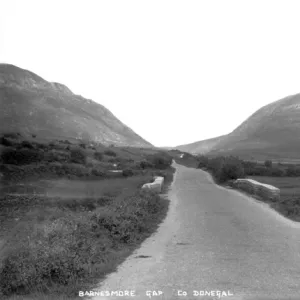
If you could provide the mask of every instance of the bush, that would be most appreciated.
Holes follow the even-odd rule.
[[[300,176],[300,168],[295,166],[289,166],[286,170],[286,176],[293,177],[295,177]]]
[[[257,167],[257,163],[256,162],[248,161],[242,161],[242,164],[244,168],[245,174],[246,175],[255,175],[255,168]]]
[[[78,148],[79,149],[72,149],[71,152],[71,162],[81,164],[85,164],[86,162],[86,153],[82,151],[82,150]]]
[[[220,182],[224,182],[228,180],[234,180],[239,178],[243,178],[245,176],[244,171],[244,169],[240,161],[236,160],[230,160],[232,159],[225,161],[222,165],[222,167],[218,170],[217,175],[217,177]]]
[[[123,176],[125,177],[129,177],[134,175],[134,172],[130,169],[124,169],[122,173]]]
[[[7,133],[3,134],[3,137],[13,139],[17,139],[21,137],[21,134],[19,133]]]
[[[114,151],[110,150],[105,150],[104,153],[105,155],[110,156],[116,157],[117,155]]]
[[[216,174],[221,168],[225,159],[224,157],[217,157],[209,159],[207,167],[209,170]]]
[[[98,230],[97,235],[92,232],[92,223],[85,220],[70,216],[69,218],[56,218],[53,220],[48,220],[33,229],[27,242],[25,241],[7,255],[3,262],[0,272],[0,287],[4,295],[11,295],[12,293],[25,294],[29,293],[37,287],[45,291],[54,284],[63,286],[67,285],[75,279],[88,277],[91,272],[91,266],[97,258],[97,256],[101,256],[98,263],[106,256],[106,247],[110,248],[111,242],[102,232]],[[101,248],[92,242],[96,239],[104,246]]]
[[[139,163],[140,168],[143,169],[154,168],[154,164],[146,160],[142,161]]]
[[[1,154],[1,159],[4,164],[24,165],[39,162],[43,160],[44,156],[42,152],[38,150],[22,148],[22,149],[17,150],[13,149],[5,149]]]
[[[156,225],[157,221],[155,214],[161,215],[167,211],[168,202],[149,192],[138,191],[137,193],[129,197],[117,199],[107,197],[79,199],[53,199],[51,203],[47,201],[48,207],[30,213],[26,216],[33,221],[22,230],[24,224],[19,222],[19,227],[12,236],[11,242],[14,247],[2,254],[2,260],[0,268],[0,294],[6,295],[19,294],[29,294],[37,289],[52,296],[58,292],[64,291],[69,285],[74,291],[73,284],[90,283],[90,278],[99,278],[111,271],[117,262],[116,257],[122,256],[129,248],[124,245],[132,245],[148,236]]]
[[[98,152],[98,151],[94,153],[95,160],[96,159],[100,161],[103,159],[103,153],[102,152]]]
[[[208,157],[204,156],[205,155],[201,155],[197,157],[198,161],[199,161],[198,168],[207,168],[208,166],[209,161]]]
[[[265,160],[264,164],[267,168],[271,168],[272,166],[272,160]]]
[[[99,176],[104,177],[105,175],[106,174],[102,171],[95,168],[92,168],[91,174],[94,176]]]
[[[247,175],[260,176],[267,176],[268,174],[268,169],[264,166],[257,166],[252,170],[251,174],[247,173]]]
[[[286,174],[286,173],[283,169],[277,168],[273,167],[275,168],[271,168],[270,171],[270,176],[281,177],[285,176]]]
[[[65,141],[61,141],[65,144],[71,145],[72,143],[69,141],[67,140],[63,140]]]
[[[122,161],[118,158],[111,158],[107,160],[109,161],[107,162],[112,163],[119,163]]]
[[[49,152],[45,154],[45,160],[49,162],[70,162],[71,160],[71,154],[69,152],[65,152],[53,150],[50,150]]]
[[[33,144],[28,141],[22,141],[21,145],[23,148],[34,149],[35,148]]]
[[[155,171],[154,176],[158,176],[166,178],[167,177],[167,173],[164,171]]]
[[[161,154],[148,155],[147,160],[155,167],[153,168],[160,169],[167,169],[170,165],[171,167],[172,161],[172,157],[168,155],[165,155],[161,153]]]
[[[4,146],[11,147],[9,146],[14,146],[15,144],[16,143],[9,138],[3,137],[1,137],[0,140],[0,144],[2,144]]]
[[[72,175],[76,177],[87,177],[91,175],[92,171],[92,170],[87,168],[86,166],[77,164],[76,163],[72,164],[66,163],[61,164],[59,163],[52,163],[48,166],[52,166],[53,169],[56,174],[68,175]]]

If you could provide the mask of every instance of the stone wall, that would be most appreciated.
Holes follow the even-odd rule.
[[[164,177],[156,176],[154,178],[154,182],[150,183],[147,183],[142,186],[142,189],[148,189],[153,191],[159,193],[162,191],[162,187],[164,182]]]
[[[279,200],[280,198],[280,189],[270,185],[261,183],[251,179],[237,179],[233,184],[233,186],[245,191],[249,193],[261,196],[266,199],[273,200]]]

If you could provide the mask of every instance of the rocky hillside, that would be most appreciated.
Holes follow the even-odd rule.
[[[248,159],[254,158],[259,159],[274,158],[272,159],[289,158],[300,158],[300,94],[296,94],[271,103],[263,107],[254,113],[238,127],[229,134],[224,136],[215,143],[208,153],[210,155],[225,155],[230,154],[239,156]],[[189,148],[189,152],[198,152],[197,148]],[[204,144],[212,140],[207,140],[199,142]]]
[[[62,84],[49,82],[29,71],[7,64],[0,64],[0,133],[5,132],[21,132],[24,136],[33,134],[51,139],[75,139],[92,140],[101,143],[105,145],[112,144],[123,146],[152,147],[152,145],[141,137],[115,117],[112,113],[103,106],[93,101],[74,94],[67,87]]]

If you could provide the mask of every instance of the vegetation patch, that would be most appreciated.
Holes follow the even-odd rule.
[[[227,157],[218,157],[210,158],[203,156],[198,156],[199,162],[198,167],[211,173],[216,183],[233,187],[232,181],[239,178],[248,178],[256,180],[256,181],[274,186],[280,189],[280,199],[276,200],[275,199],[271,200],[267,198],[257,197],[260,201],[268,203],[272,207],[283,215],[295,221],[300,221],[300,187],[299,183],[300,167],[296,165],[278,164],[275,166],[271,160],[267,160],[263,163],[259,163],[254,161],[244,161],[236,157],[231,156]]]
[[[5,180],[1,181],[0,216],[0,238],[5,239],[6,245],[1,254],[0,269],[0,297],[11,299],[43,299],[48,295],[58,300],[62,295],[76,300],[79,290],[90,290],[102,279],[111,272],[147,237],[154,232],[167,213],[169,201],[150,191],[141,190],[142,185],[153,180],[153,176],[159,175],[165,178],[165,192],[173,177],[174,169],[170,166],[173,159],[164,152],[148,150],[145,154],[143,149],[128,150],[113,148],[109,149],[102,145],[84,144],[81,140],[77,144],[66,141],[54,141],[43,144],[37,136],[32,140],[26,140],[19,136],[15,138],[2,136],[13,141],[10,145],[2,145],[0,170]],[[123,168],[119,178],[109,178],[108,170],[113,167],[114,162]],[[140,168],[140,160],[145,162],[144,168]]]

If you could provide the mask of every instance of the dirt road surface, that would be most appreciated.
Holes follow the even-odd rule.
[[[189,168],[174,163],[176,170],[174,180],[169,192],[170,206],[168,215],[156,233],[145,241],[140,248],[123,263],[115,273],[110,274],[107,278],[95,291],[105,293],[129,291],[136,296],[94,296],[93,300],[104,299],[189,299],[272,300],[300,299],[300,228],[299,224],[284,218],[264,204],[237,191],[226,189],[215,185],[209,174],[201,170]]]

